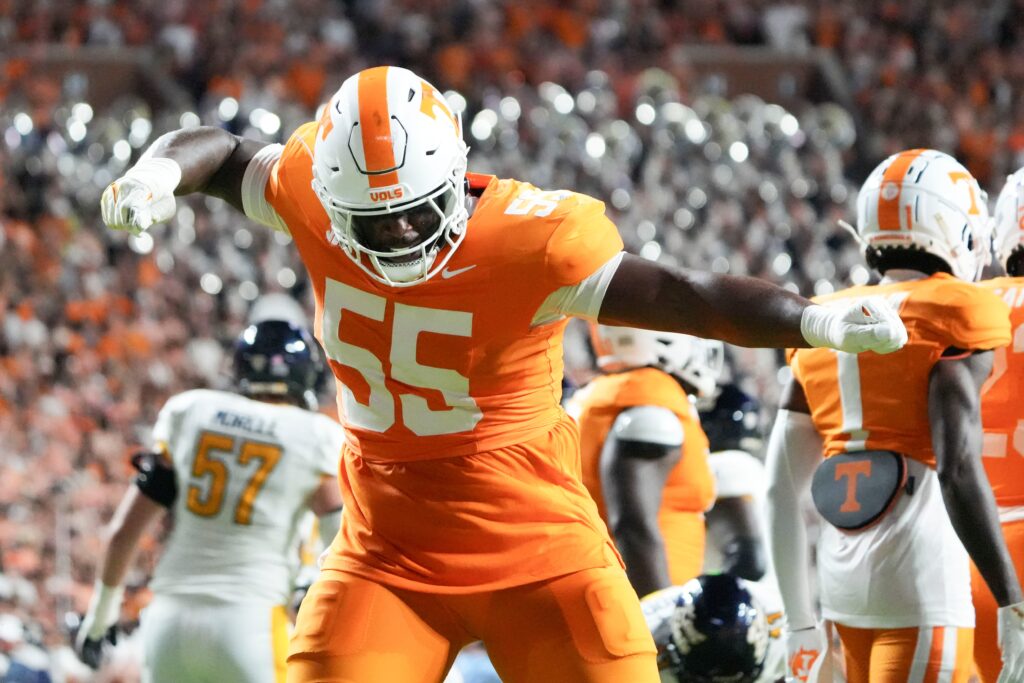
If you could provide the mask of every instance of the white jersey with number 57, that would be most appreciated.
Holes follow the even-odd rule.
[[[172,459],[179,491],[173,506],[174,526],[150,585],[154,593],[168,595],[203,595],[230,601],[266,601],[272,604],[286,603],[299,559],[298,530],[310,496],[325,477],[336,475],[344,435],[341,426],[329,417],[290,405],[262,402],[232,393],[208,390],[191,390],[172,397],[162,409],[153,430],[153,441]]]

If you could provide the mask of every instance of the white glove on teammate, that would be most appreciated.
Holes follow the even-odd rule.
[[[786,683],[831,683],[832,677],[829,665],[829,652],[825,630],[821,625],[793,631],[785,630],[786,656]]]
[[[1016,683],[1024,680],[1024,601],[997,609],[998,640],[1002,656],[1003,667],[996,683]]]
[[[907,331],[896,310],[882,298],[865,298],[826,306],[814,304],[804,309],[801,320],[801,332],[810,345],[816,347],[828,347],[851,353],[871,351],[881,354],[887,354],[902,348],[908,340]]]
[[[168,220],[174,215],[176,206],[174,192],[181,180],[181,168],[174,160],[165,158],[144,157],[121,177],[113,182],[105,189],[101,198],[102,219],[109,229],[129,231],[136,236],[154,224]]]

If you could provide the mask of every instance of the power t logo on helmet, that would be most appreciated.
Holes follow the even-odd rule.
[[[877,166],[864,184],[858,197],[858,233],[866,252],[869,266],[884,268],[888,249],[907,247],[938,258],[947,263],[953,275],[967,281],[977,280],[987,260],[985,255],[988,247],[988,214],[983,192],[971,174],[951,156],[935,150],[913,149],[893,155]]]
[[[461,137],[460,121],[434,87],[406,69],[385,66],[365,70],[347,79],[331,99],[319,121],[313,157],[313,188],[330,218],[333,239],[371,278],[391,286],[408,286],[426,281],[442,270],[464,237],[467,218],[464,181],[468,148]],[[417,241],[399,246],[380,243],[380,234],[388,228],[384,221],[404,219],[416,229]]]

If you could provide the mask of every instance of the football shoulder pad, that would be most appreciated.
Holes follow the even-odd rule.
[[[619,413],[613,424],[612,433],[619,440],[654,444],[669,447],[680,447],[684,440],[684,431],[679,418],[669,409],[663,406],[645,405],[631,407]]]

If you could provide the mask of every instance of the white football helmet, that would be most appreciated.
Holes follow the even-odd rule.
[[[937,257],[949,265],[953,276],[970,281],[977,280],[987,260],[988,246],[988,213],[986,197],[975,178],[954,158],[942,152],[928,149],[912,149],[890,156],[873,170],[861,188],[857,201],[857,232],[865,249],[895,247],[918,248]]]
[[[467,220],[465,180],[468,149],[462,138],[461,123],[437,88],[408,70],[390,65],[364,70],[348,78],[325,106],[320,117],[313,154],[313,188],[330,218],[333,241],[375,280],[396,287],[422,283],[441,270],[464,238]],[[385,251],[373,250],[360,237],[360,219],[407,211],[426,206],[438,215],[438,229],[419,245]],[[373,223],[367,218],[362,229],[372,229]]]
[[[601,369],[610,372],[652,366],[691,384],[699,398],[712,396],[724,366],[724,345],[720,341],[703,339],[683,334],[605,325],[592,325],[592,338],[598,364]]]
[[[992,221],[992,239],[995,256],[1005,270],[1010,256],[1020,247],[1024,246],[1024,167],[1008,177],[996,201]]]

